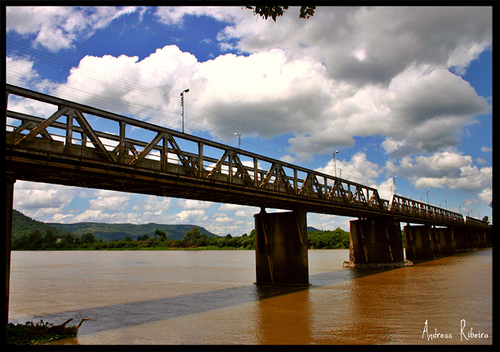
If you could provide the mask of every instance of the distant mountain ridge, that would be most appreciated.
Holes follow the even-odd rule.
[[[66,224],[58,223],[48,223],[49,225],[77,235],[82,235],[86,233],[92,233],[94,237],[108,242],[114,240],[122,240],[128,236],[135,240],[140,236],[144,236],[146,233],[149,237],[153,237],[156,230],[158,229],[165,232],[168,238],[173,239],[183,239],[185,233],[195,227],[199,229],[201,233],[206,234],[209,238],[210,236],[221,237],[215,234],[214,234],[202,227],[195,225],[184,224],[182,225],[175,225],[151,223],[147,224],[114,224],[87,222],[81,223]]]
[[[14,209],[13,208],[12,231],[12,238],[16,238],[25,235],[27,235],[36,230],[43,234],[44,234],[48,231],[50,231],[57,236],[63,236],[67,234],[67,232],[61,229],[39,221],[33,219],[29,217]]]
[[[101,239],[107,242],[115,240],[122,240],[128,236],[135,240],[140,236],[147,235],[153,238],[154,232],[158,229],[164,231],[170,239],[183,239],[185,233],[195,227],[208,236],[221,237],[199,226],[186,224],[180,225],[156,224],[157,223],[142,224],[114,224],[87,222],[69,224],[57,223],[46,223],[35,220],[14,209],[13,216],[12,237],[15,238],[23,235],[27,235],[36,230],[43,234],[50,230],[58,237],[70,233],[77,235],[82,235],[86,233],[92,233],[96,239]]]
[[[127,236],[135,240],[140,236],[144,236],[146,234],[150,237],[154,237],[154,232],[158,229],[165,232],[170,239],[183,239],[185,233],[195,227],[208,236],[221,237],[199,226],[186,224],[180,225],[175,225],[151,223],[147,224],[114,224],[90,222],[85,222],[69,224],[59,223],[46,223],[35,220],[14,209],[13,214],[13,226],[12,237],[15,238],[25,235],[37,230],[44,235],[49,230],[57,236],[61,237],[69,233],[76,235],[82,235],[86,233],[92,233],[96,239],[101,239],[106,242],[117,240],[122,240]],[[307,227],[307,231],[320,231],[313,227]]]

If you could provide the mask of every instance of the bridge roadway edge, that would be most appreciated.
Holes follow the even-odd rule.
[[[20,151],[18,147],[16,151],[6,150],[6,174],[16,179],[37,182],[59,184],[78,187],[102,189],[175,198],[183,198],[224,203],[289,210],[297,210],[335,215],[354,217],[363,217],[387,215],[387,210],[372,208],[363,208],[349,204],[332,202],[325,204],[324,199],[306,198],[302,196],[270,191],[266,189],[250,188],[227,182],[204,180],[199,178],[125,165],[113,164],[106,162],[86,162],[74,157],[57,155],[49,153],[40,153],[35,160],[31,153]]]
[[[356,206],[348,203],[331,201],[327,202],[321,198],[309,198],[297,195],[271,191],[267,189],[251,188],[228,182],[203,179],[165,171],[152,170],[144,168],[107,162],[85,161],[80,158],[68,155],[60,155],[50,152],[38,153],[34,159],[32,150],[13,149],[8,147],[6,151],[6,176],[21,180],[87,188],[92,188],[176,198],[181,198],[242,205],[319,213],[357,218],[366,218],[384,216],[389,216],[401,222],[425,224],[429,225],[456,226],[456,224],[437,219],[427,219],[409,214],[394,213],[388,210],[371,207]]]

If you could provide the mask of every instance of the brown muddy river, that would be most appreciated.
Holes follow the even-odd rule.
[[[42,319],[58,325],[71,317],[77,322],[82,318],[90,318],[81,327],[77,338],[64,340],[61,344],[125,344],[129,345],[202,344],[292,344],[296,345],[317,344],[327,345],[350,344],[412,344],[424,345],[447,344],[492,344],[492,249],[482,249],[403,268],[382,271],[343,269],[342,264],[348,257],[348,250],[309,250],[310,286],[305,288],[260,286],[255,285],[255,251],[12,251],[9,321],[14,323]]]

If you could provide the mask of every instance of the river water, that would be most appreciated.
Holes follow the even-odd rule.
[[[12,251],[9,321],[16,323],[42,319],[58,325],[72,317],[76,323],[82,318],[89,318],[80,328],[77,338],[62,340],[59,344],[114,344],[140,345],[285,344],[303,345],[310,344],[416,344],[420,345],[451,344],[492,344],[492,249],[484,249],[422,263],[411,267],[388,270],[342,269],[343,260],[348,260],[348,250],[309,250],[310,287],[279,287],[255,285],[255,251]]]

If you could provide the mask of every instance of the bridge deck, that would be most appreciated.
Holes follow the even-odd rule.
[[[394,196],[391,202],[380,198],[377,189],[291,164],[141,121],[14,86],[7,85],[7,101],[11,100],[10,105],[15,105],[24,98],[35,101],[40,113],[28,114],[19,109],[7,110],[6,139],[6,174],[16,179],[145,194],[265,207],[357,217],[390,216],[402,221],[444,225],[452,224],[487,228],[487,223],[471,218],[463,219],[463,215],[400,196]]]

